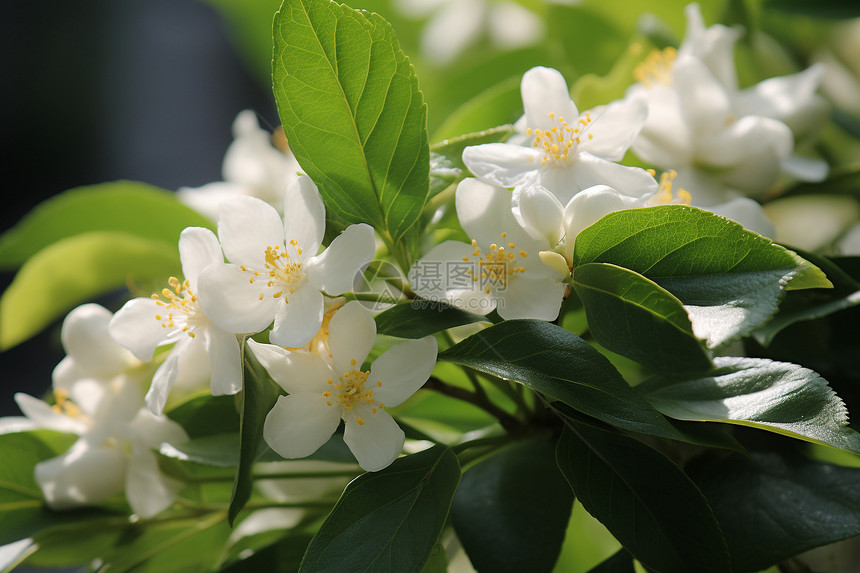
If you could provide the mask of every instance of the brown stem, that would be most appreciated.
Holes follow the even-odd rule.
[[[487,412],[498,419],[503,428],[509,431],[516,429],[521,429],[523,425],[521,421],[489,400],[486,395],[482,395],[457,387],[446,384],[437,378],[432,377],[424,384],[423,388],[434,391],[471,403]]]

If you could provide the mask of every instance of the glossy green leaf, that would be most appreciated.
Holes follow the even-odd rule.
[[[24,264],[0,299],[0,349],[7,349],[29,338],[79,304],[135,281],[164,280],[180,271],[177,246],[120,232],[96,231],[73,236],[57,241],[39,252]]]
[[[239,414],[237,410],[237,396],[217,396],[205,395],[192,398],[165,412],[168,417],[181,425],[188,435],[192,439],[239,430]]]
[[[503,379],[517,382],[562,402],[579,411],[622,429],[681,440],[688,439],[628,385],[607,358],[577,336],[555,325],[537,320],[509,320],[493,326],[473,335],[439,354],[439,359],[467,366]]]
[[[442,302],[423,300],[416,300],[398,305],[384,311],[376,316],[377,333],[403,338],[417,339],[450,328],[462,325],[487,320],[484,316],[478,315],[452,307]]]
[[[398,459],[390,466],[378,472],[368,472],[353,480],[346,488],[342,496],[309,545],[300,572],[332,572],[349,571],[357,573],[380,572],[419,573],[430,556],[444,525],[460,476],[459,462],[451,450],[443,446],[436,447]]]
[[[707,375],[684,381],[656,378],[647,381],[637,387],[655,407],[666,415],[680,420],[725,422],[759,428],[808,441],[860,453],[860,434],[848,427],[848,412],[844,404],[823,378],[813,371],[794,364],[754,358],[720,357],[714,359],[717,368]]]
[[[452,506],[452,518],[455,531],[473,566],[479,571],[492,571],[498,573],[530,571],[534,573],[551,572],[560,552],[574,499],[569,486],[559,471],[554,457],[555,443],[542,437],[515,443],[472,466],[464,473]]]
[[[720,524],[730,551],[734,568],[737,573],[754,572],[813,548],[860,534],[860,469],[842,467],[811,461],[803,457],[761,452],[747,457],[737,456],[716,458],[694,465],[691,474],[708,500]]]
[[[668,375],[682,375],[710,370],[712,366],[704,345],[695,335],[687,313],[680,300],[651,280],[633,271],[607,263],[586,263],[575,268],[573,275],[573,286],[584,305],[590,331],[603,346],[638,362],[656,372]]]
[[[227,517],[231,526],[250,497],[253,483],[252,471],[254,462],[258,460],[263,442],[263,428],[266,417],[282,393],[280,386],[275,383],[249,350],[245,347],[243,365],[243,388],[241,392],[239,450],[239,458]]]
[[[291,148],[303,170],[316,182],[328,209],[347,223],[367,222],[396,243],[419,218],[429,191],[429,143],[427,135],[427,109],[412,66],[400,48],[390,25],[380,15],[360,12],[328,0],[285,0],[274,20],[274,57],[272,70],[275,99]]]
[[[239,433],[222,433],[202,437],[175,444],[163,443],[159,452],[165,456],[179,460],[220,467],[234,467],[238,465],[239,459]]]
[[[120,232],[173,246],[177,244],[181,231],[188,226],[214,227],[213,222],[177,201],[173,193],[142,183],[131,181],[117,181],[71,189],[46,200],[38,205],[14,227],[0,236],[0,269],[15,269],[43,248],[65,238],[95,231],[107,231]]]
[[[820,269],[788,250],[730,220],[693,207],[671,205],[625,210],[609,214],[577,235],[574,256],[574,277],[580,265],[597,262],[614,264],[637,272],[659,284],[683,302],[692,322],[693,332],[711,347],[716,347],[749,333],[769,320],[774,313],[784,289],[827,288],[832,286]]]
[[[693,573],[703,572],[724,573],[731,570],[728,553],[718,525],[704,497],[695,485],[674,463],[657,451],[630,437],[568,419],[557,448],[557,463],[582,505],[608,528],[630,554],[646,566],[662,573]]]
[[[622,549],[589,571],[589,573],[636,573],[631,555],[623,549]]]

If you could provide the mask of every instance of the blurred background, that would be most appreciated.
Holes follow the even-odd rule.
[[[264,129],[279,125],[270,87],[271,21],[279,0],[89,0],[82,2],[7,0],[0,4],[0,42],[7,56],[0,64],[3,83],[0,113],[6,147],[4,197],[0,230],[7,230],[38,202],[68,188],[119,179],[140,180],[168,190],[221,180],[221,160],[231,139],[231,123],[241,109],[254,109]],[[521,73],[537,64],[555,67],[566,76],[582,109],[620,97],[632,80],[632,61],[641,51],[677,44],[684,36],[686,0],[660,0],[632,8],[628,0],[355,0],[350,6],[380,12],[394,26],[402,46],[416,67],[428,104],[431,142],[513,121],[522,113],[519,89]],[[701,5],[705,22],[744,26],[747,31],[737,46],[740,80],[748,85],[767,77],[797,72],[815,61],[826,61],[831,70],[821,90],[834,104],[833,122],[824,125],[817,150],[837,170],[856,165],[860,132],[860,29],[853,19],[859,9],[833,2],[713,0]],[[57,323],[37,337],[0,354],[3,393],[0,416],[19,413],[11,398],[16,390],[38,395],[49,387],[52,368],[62,357]],[[6,289],[15,273],[1,271],[0,289]],[[107,297],[100,301],[114,311],[123,300]]]

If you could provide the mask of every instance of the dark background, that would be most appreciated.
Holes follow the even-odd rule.
[[[184,186],[198,186],[221,178],[221,159],[231,139],[231,123],[238,112],[249,107],[257,112],[264,127],[279,124],[270,90],[249,73],[235,50],[224,22],[208,4],[192,0],[110,0],[60,1],[4,0],[0,5],[0,119],[2,130],[3,199],[0,211],[0,232],[10,228],[37,203],[68,188],[117,179],[134,179],[172,190]],[[64,354],[59,344],[59,322],[32,340],[0,354],[0,415],[20,414],[11,397],[18,391],[39,395],[50,387],[52,369]],[[0,291],[7,287],[14,274],[0,272]]]

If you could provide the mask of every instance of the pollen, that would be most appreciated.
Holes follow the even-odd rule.
[[[507,242],[507,248],[494,243],[490,245],[489,251],[483,252],[477,245],[477,240],[473,239],[472,243],[475,248],[473,252],[474,264],[473,269],[466,270],[466,274],[471,276],[476,289],[480,288],[488,295],[493,288],[501,290],[505,288],[510,277],[523,272],[525,268],[517,265],[517,256],[522,257],[527,256],[526,251],[521,249],[516,253],[516,244],[512,242]],[[502,238],[506,237],[507,233],[501,233]]]
[[[564,117],[557,117],[551,111],[547,116],[559,123],[547,130],[531,129],[526,130],[527,135],[534,135],[533,147],[543,149],[544,156],[541,162],[543,166],[557,161],[568,161],[572,150],[582,142],[579,134],[585,135],[590,128],[593,121],[589,112],[581,116],[571,126]],[[592,140],[594,136],[591,132],[587,134],[588,140]]]
[[[248,280],[249,284],[255,284],[258,277],[268,277],[265,283],[268,288],[274,289],[270,296],[275,299],[283,298],[285,302],[289,302],[289,297],[304,283],[305,277],[304,265],[301,257],[302,251],[295,239],[289,241],[290,246],[295,247],[295,255],[290,255],[282,245],[267,246],[264,253],[264,269],[260,271],[249,268],[244,265],[239,265],[241,270],[250,274]],[[261,292],[257,298],[262,301],[267,295]]]
[[[650,88],[660,84],[668,86],[672,86],[672,73],[675,60],[677,56],[677,50],[673,47],[668,47],[663,50],[656,50],[651,52],[634,70],[633,74],[635,79],[647,88]]]
[[[657,193],[650,202],[654,204],[678,204],[691,205],[692,198],[689,192],[682,188],[678,188],[676,192],[673,189],[673,182],[677,175],[677,171],[671,170],[662,173]]]
[[[197,297],[191,288],[190,282],[186,280],[181,282],[175,277],[169,277],[168,282],[169,288],[162,289],[160,295],[156,292],[151,297],[159,308],[163,310],[154,315],[154,319],[160,323],[163,328],[176,328],[190,337],[195,339],[194,328],[194,320],[199,310]]]

